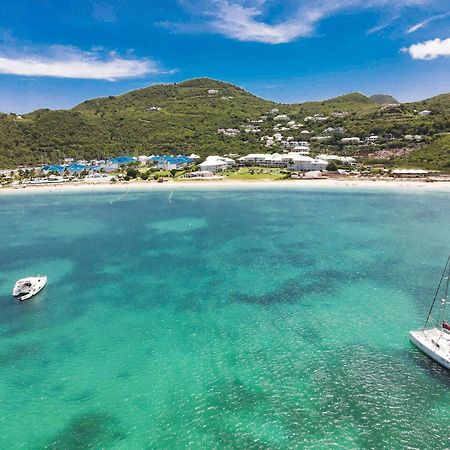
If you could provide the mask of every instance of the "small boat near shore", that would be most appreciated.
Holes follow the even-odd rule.
[[[13,289],[13,296],[18,297],[20,301],[27,300],[32,297],[38,293],[44,288],[47,283],[47,276],[38,276],[34,277],[29,277],[17,280]]]
[[[450,370],[450,325],[446,315],[448,312],[446,307],[449,302],[450,264],[450,256],[449,256],[432,302],[425,324],[421,329],[409,332],[410,339],[417,347],[430,357],[443,366]],[[442,300],[437,301],[438,297]]]

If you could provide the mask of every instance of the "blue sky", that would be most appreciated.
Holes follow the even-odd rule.
[[[5,0],[0,3],[0,111],[23,113],[42,107],[68,108],[88,98],[116,94],[157,83],[171,83],[195,77],[207,76],[237,84],[265,98],[286,102],[318,100],[354,91],[367,94],[390,93],[403,102],[422,99],[450,90],[450,15],[449,0],[149,0],[16,0],[10,3]]]

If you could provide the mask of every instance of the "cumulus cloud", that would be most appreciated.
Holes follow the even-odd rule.
[[[404,48],[402,51],[410,54],[413,59],[424,60],[432,60],[441,57],[450,56],[450,38],[442,40],[438,38],[426,41],[412,45],[408,48]]]
[[[158,74],[166,72],[155,61],[148,59],[139,59],[132,57],[124,58],[113,52],[105,54],[98,50],[87,52],[71,47],[53,46],[37,53],[18,53],[11,55],[7,55],[0,51],[0,74],[9,74],[25,76],[71,78],[105,80],[115,81],[120,79],[138,77],[151,74]]]
[[[236,40],[276,44],[288,43],[301,37],[311,36],[320,21],[340,11],[345,10],[388,7],[392,10],[397,10],[407,6],[423,4],[430,0],[398,0],[393,7],[391,0],[305,0],[301,2],[290,0],[285,0],[281,9],[279,0],[178,0],[190,12],[195,11],[195,15],[206,18],[206,25],[209,30]],[[284,10],[286,14],[274,16],[270,12]],[[203,23],[201,29],[206,28]]]

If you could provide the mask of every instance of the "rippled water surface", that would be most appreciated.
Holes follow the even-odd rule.
[[[438,448],[450,448],[450,374],[415,349],[408,341],[407,331],[421,325],[450,247],[450,194],[440,193],[397,193],[386,191],[218,190],[160,191],[6,195],[0,195],[0,448],[150,448],[154,449],[205,448]],[[41,273],[49,275],[47,288],[28,302],[19,303],[9,295],[16,278]]]

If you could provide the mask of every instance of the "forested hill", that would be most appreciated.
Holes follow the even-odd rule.
[[[262,99],[234,85],[202,77],[175,84],[157,85],[129,92],[122,95],[88,100],[69,110],[55,110],[41,109],[25,115],[0,114],[0,168],[10,168],[18,165],[56,162],[65,157],[87,159],[125,154],[136,155],[158,153],[197,153],[201,155],[230,153],[243,154],[258,151],[270,151],[263,146],[261,136],[274,134],[276,114],[267,112],[277,108],[280,114],[287,114],[292,121],[303,124],[305,117],[317,115],[327,118],[319,122],[311,121],[285,134],[299,140],[320,136],[327,127],[342,127],[346,131],[340,136],[335,136],[326,146],[314,140],[313,149],[341,152],[340,138],[344,136],[358,136],[363,138],[372,134],[400,139],[405,135],[424,135],[424,141],[414,149],[426,155],[426,160],[416,155],[415,165],[450,167],[450,159],[436,142],[446,141],[442,134],[450,131],[450,93],[416,103],[402,104],[392,109],[381,104],[391,99],[383,94],[370,98],[358,93],[352,93],[324,101],[299,104],[279,104]],[[253,120],[261,132],[245,133],[242,127]],[[220,134],[218,129],[240,129],[240,133],[233,137]],[[432,114],[421,118],[417,112],[428,108]],[[434,148],[428,144],[439,148],[439,155],[434,159]],[[306,128],[310,133],[309,138],[300,132]],[[365,151],[363,146],[353,151]]]

